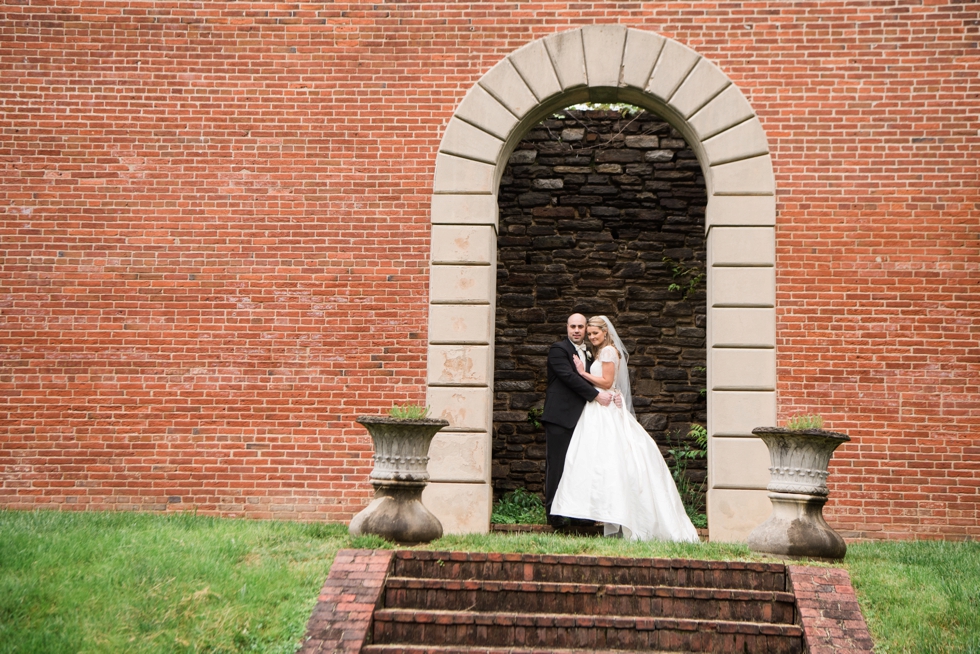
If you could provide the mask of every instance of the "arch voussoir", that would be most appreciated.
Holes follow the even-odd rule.
[[[561,93],[562,87],[543,40],[534,41],[507,57],[540,103]]]
[[[582,28],[582,35],[586,72],[587,85],[596,88],[619,86],[623,52],[625,48],[627,33],[626,28],[618,25],[595,25]]]
[[[505,107],[519,120],[525,116],[538,105],[539,101],[512,63],[509,58],[505,58],[484,75],[478,83]]]
[[[625,87],[631,87],[641,91],[645,90],[656,63],[667,40],[663,37],[657,34],[634,29],[628,29],[622,66],[621,85]]]

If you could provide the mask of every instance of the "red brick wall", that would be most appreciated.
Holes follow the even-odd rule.
[[[440,133],[466,90],[501,57],[535,38],[587,23],[616,22],[673,37],[718,64],[748,97],[767,131],[777,179],[778,382],[780,415],[816,411],[854,438],[834,459],[830,520],[849,537],[980,536],[980,447],[973,436],[980,426],[980,180],[978,174],[980,87],[980,6],[970,2],[792,2],[412,3],[108,2],[5,2],[0,27],[0,155],[3,165],[0,235],[0,503],[12,507],[186,509],[258,517],[346,520],[367,501],[371,443],[353,417],[424,397],[427,306],[428,197]]]

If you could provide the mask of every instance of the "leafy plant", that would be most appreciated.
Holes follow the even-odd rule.
[[[403,405],[395,405],[389,411],[389,416],[396,419],[403,420],[420,420],[424,419],[429,415],[430,407],[414,404],[405,404]]]
[[[687,469],[690,462],[699,459],[705,459],[707,454],[707,431],[704,426],[692,423],[685,438],[677,440],[668,451],[670,457],[669,468],[680,495],[686,511],[693,524],[699,528],[706,528],[707,524],[705,495],[706,487],[705,481],[694,482],[687,476]]]
[[[491,522],[497,524],[546,524],[547,516],[543,502],[536,494],[532,493],[522,487],[507,493],[495,504],[491,517]]]
[[[817,429],[822,429],[824,422],[822,416],[815,414],[801,414],[791,418],[786,424],[786,428],[792,430]]]
[[[672,276],[675,281],[668,286],[668,291],[674,292],[683,291],[683,299],[687,299],[690,294],[695,291],[705,277],[705,272],[698,266],[687,267],[669,257],[663,257],[662,261],[671,269]]]
[[[528,412],[527,422],[535,429],[541,429],[543,426],[541,422],[541,418],[543,414],[543,407],[532,407]]]

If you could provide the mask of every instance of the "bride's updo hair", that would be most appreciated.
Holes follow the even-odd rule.
[[[610,339],[606,322],[601,317],[595,316],[588,319],[587,326],[597,328],[602,331],[604,336],[603,341],[599,346],[591,346],[591,341],[589,341],[590,345],[595,351],[592,353],[595,354],[605,346],[610,346],[616,349],[613,343]],[[617,353],[620,357],[622,356],[617,349]]]

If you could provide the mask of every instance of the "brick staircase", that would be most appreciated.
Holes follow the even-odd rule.
[[[845,569],[764,563],[490,553],[369,550],[342,550],[337,554],[308,623],[301,654],[417,653],[528,654],[591,652],[736,652],[832,654],[871,654],[874,648]]]
[[[414,654],[424,652],[479,652],[484,654],[600,651],[766,652],[774,654],[803,652],[803,631],[795,622],[794,596],[786,590],[786,566],[775,564],[608,558],[586,556],[482,555],[439,552],[406,551],[396,553],[382,593],[381,608],[374,611],[370,642],[361,652],[377,654]]]

